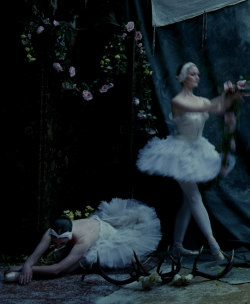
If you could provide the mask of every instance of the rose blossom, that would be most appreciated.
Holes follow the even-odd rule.
[[[109,89],[114,87],[114,84],[112,83],[108,83],[110,84],[106,84],[101,87],[102,88],[98,90],[102,93],[103,93],[107,92]]]
[[[241,90],[245,90],[246,84],[246,80],[239,80],[236,84],[238,89]]]
[[[133,31],[134,27],[134,23],[135,22],[131,21],[127,23],[126,28],[128,32],[129,32]]]
[[[87,90],[83,90],[82,95],[84,99],[88,101],[93,99],[93,97],[92,93]]]
[[[103,85],[99,91],[102,93],[103,93],[107,92],[110,87],[108,87],[110,86],[106,84],[104,85]]]
[[[53,68],[58,72],[62,72],[63,70],[62,65],[61,67],[60,63],[55,63],[57,62],[53,63]]]
[[[37,29],[36,33],[39,34],[40,34],[44,31],[44,27],[43,26],[39,26]]]
[[[135,40],[137,40],[137,41],[142,39],[142,35],[140,31],[137,31],[135,35]]]
[[[232,92],[233,88],[233,85],[231,81],[226,81],[224,84],[224,91],[227,92],[231,90]]]
[[[69,71],[70,77],[74,77],[75,75],[75,69],[72,65],[69,69]]]

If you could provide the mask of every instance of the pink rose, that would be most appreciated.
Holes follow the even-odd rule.
[[[140,31],[137,31],[135,35],[135,40],[137,40],[137,41],[142,39],[142,35]]]
[[[226,81],[224,84],[224,90],[225,92],[232,91],[233,91],[233,87],[234,89],[232,82],[230,81]]]
[[[101,87],[102,88],[98,90],[102,93],[103,93],[107,92],[109,89],[114,87],[114,84],[112,83],[108,83],[110,84],[106,84]]]
[[[74,77],[76,73],[75,74],[75,69],[72,65],[69,69],[69,71],[70,77]]]
[[[55,62],[54,64],[53,62],[53,68],[58,72],[62,72],[63,70],[62,65],[61,67],[60,63]]]
[[[93,97],[92,93],[87,90],[83,90],[82,95],[84,99],[88,101],[93,99]]]
[[[236,84],[238,89],[241,90],[245,90],[246,86],[246,80],[239,80]]]
[[[236,127],[236,117],[234,113],[232,112],[226,112],[224,115],[224,122],[227,127],[228,127],[229,133],[233,133],[235,131]]]
[[[108,87],[110,86],[106,84],[104,85],[103,85],[99,91],[102,93],[103,93],[107,92],[110,87]]]
[[[128,32],[129,32],[133,31],[134,27],[134,23],[135,22],[131,21],[127,23],[126,28]]]
[[[41,34],[44,30],[44,27],[43,26],[39,26],[36,31],[37,34]]]

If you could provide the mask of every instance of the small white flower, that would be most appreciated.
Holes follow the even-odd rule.
[[[139,279],[140,283],[141,281],[142,287],[142,288],[146,289],[150,289],[156,285],[158,283],[162,282],[161,278],[157,272],[153,272],[152,274],[146,277],[141,276]]]
[[[54,20],[53,23],[54,26],[58,26],[60,23],[58,21]]]
[[[139,106],[140,102],[139,98],[135,97],[133,99],[133,104],[137,106],[138,104]]]
[[[194,277],[192,274],[189,274],[185,276],[186,275],[182,275],[176,274],[174,277],[172,283],[171,281],[171,285],[178,286],[183,286],[189,284]]]
[[[53,62],[53,68],[58,72],[62,72],[63,70],[62,65],[61,67],[60,63],[55,62],[54,64]]]
[[[37,34],[41,34],[44,30],[45,28],[43,26],[39,26],[36,31]]]
[[[71,66],[69,69],[69,71],[70,77],[74,77],[76,73],[75,71],[75,67]]]

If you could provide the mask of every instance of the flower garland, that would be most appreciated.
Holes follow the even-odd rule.
[[[143,44],[143,38],[141,32],[137,30],[133,21],[128,22],[126,25],[121,26],[119,34],[115,34],[113,38],[104,48],[104,53],[100,61],[100,65],[101,79],[96,79],[91,84],[78,78],[78,70],[71,62],[69,54],[70,48],[68,47],[69,41],[67,41],[69,34],[74,35],[74,29],[69,23],[45,18],[43,14],[36,12],[34,21],[29,22],[21,36],[22,41],[26,54],[26,58],[29,63],[36,61],[38,56],[39,48],[43,42],[40,37],[47,35],[52,46],[52,50],[49,51],[49,57],[52,62],[52,68],[62,77],[61,85],[63,90],[70,91],[75,95],[82,97],[85,102],[89,102],[99,95],[104,94],[114,87],[117,77],[122,74],[126,74],[128,70],[128,63],[129,41],[134,38],[135,48],[135,57],[134,67],[136,87],[132,101],[137,111],[137,117],[143,125],[143,129],[150,135],[154,135],[158,132],[155,126],[155,122],[157,117],[151,114],[151,99],[152,91],[151,87],[152,73],[148,62]]]
[[[220,175],[224,177],[231,171],[234,165],[235,161],[235,157],[234,155],[236,151],[236,132],[238,128],[239,124],[240,108],[243,100],[237,100],[234,104],[229,110],[224,113],[223,129],[222,148],[222,165]],[[239,91],[243,94],[245,90],[250,88],[250,80],[244,79],[241,75],[241,79],[234,84],[229,80],[224,83],[224,91],[226,95],[234,94],[235,92]]]
[[[79,210],[74,210],[76,211],[70,210],[65,210],[64,209],[63,214],[67,215],[70,219],[72,221],[76,220],[74,219],[86,218],[88,217],[93,213],[94,209],[94,208],[89,205],[87,205],[84,210],[84,213],[83,213]]]

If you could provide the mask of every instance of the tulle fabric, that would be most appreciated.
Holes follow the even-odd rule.
[[[145,147],[141,150],[139,152],[137,163],[138,169],[150,175],[154,175],[168,176],[180,181],[205,182],[214,178],[219,174],[221,166],[221,158],[218,152],[216,151],[214,146],[203,137],[201,137],[194,141],[185,140],[181,137],[169,135],[166,139],[162,139],[155,137],[147,143]]]
[[[130,265],[133,258],[133,250],[142,259],[157,249],[157,248],[162,236],[161,231],[160,221],[157,216],[155,209],[146,205],[141,202],[134,199],[129,199],[113,198],[109,203],[104,201],[99,206],[93,217],[100,222],[100,231],[99,238],[97,241],[83,257],[84,261],[91,264],[96,262],[98,253],[100,263],[102,267],[113,268],[123,268]]]
[[[219,174],[221,167],[221,157],[214,147],[207,139],[202,136],[204,125],[209,116],[208,113],[196,113],[188,112],[173,119],[176,125],[177,133],[176,135],[170,135],[166,138],[162,139],[157,137],[152,138],[139,152],[136,164],[139,170],[148,174],[155,175],[168,176],[182,182],[186,181],[195,182],[205,182],[213,179]]]

